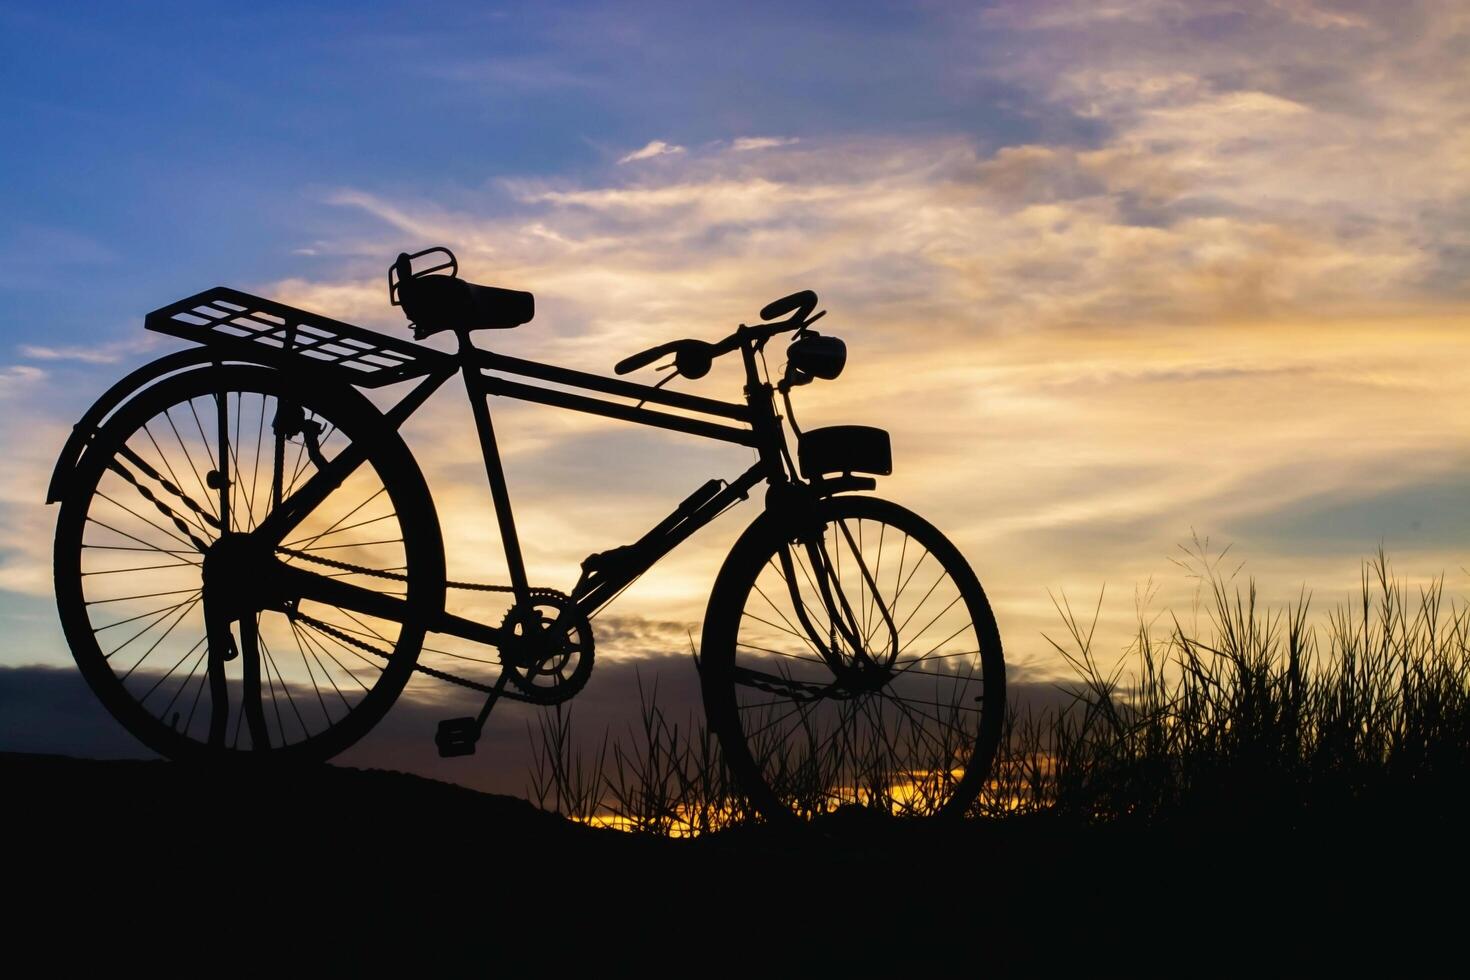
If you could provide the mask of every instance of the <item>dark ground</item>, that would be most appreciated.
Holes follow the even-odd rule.
[[[571,966],[655,974],[790,975],[833,964],[977,973],[1090,965],[1110,973],[1266,973],[1326,967],[1431,966],[1441,954],[1457,973],[1463,956],[1469,866],[1461,807],[1404,814],[1389,806],[1350,806],[1330,814],[1242,822],[1195,815],[1164,826],[1070,825],[1044,816],[936,829],[856,817],[793,833],[758,827],[684,842],[578,826],[528,804],[399,773],[328,766],[283,772],[211,772],[165,763],[2,753],[8,956],[30,949],[55,973],[94,959],[159,972],[412,965],[437,973],[467,967],[483,973],[522,964],[559,977]]]

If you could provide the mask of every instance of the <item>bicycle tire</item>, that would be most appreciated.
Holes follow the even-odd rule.
[[[706,615],[700,660],[701,682],[708,722],[720,740],[724,761],[749,801],[769,822],[810,819],[852,803],[902,816],[957,818],[975,801],[989,774],[1001,732],[1005,707],[1005,669],[998,629],[979,580],[958,550],[930,523],[896,504],[874,497],[838,495],[816,503],[828,565],[835,573],[834,604],[841,620],[839,590],[847,597],[855,635],[866,634],[861,642],[848,643],[839,674],[797,614],[798,597],[815,627],[824,617],[828,650],[843,648],[820,595],[820,576],[798,559],[785,566],[780,551],[801,560],[806,546],[794,543],[792,523],[776,511],[761,515],[735,544],[716,581]],[[788,584],[787,567],[798,582],[794,594]],[[857,664],[857,647],[864,647],[866,661]],[[932,685],[932,696],[920,696],[919,687]]]
[[[429,490],[406,445],[368,400],[349,387],[302,383],[299,377],[256,365],[226,364],[197,369],[163,379],[125,402],[100,428],[79,461],[62,498],[55,542],[55,587],[63,629],[80,672],[107,709],[144,745],[171,759],[267,758],[283,761],[324,761],[354,743],[381,719],[407,683],[419,653],[430,613],[444,604],[445,577],[442,542]],[[263,729],[244,724],[244,655],[221,665],[226,705],[216,706],[203,615],[203,552],[228,530],[249,533],[277,504],[276,478],[285,497],[327,459],[356,441],[371,441],[367,460],[297,526],[274,556],[288,564],[382,591],[401,590],[408,611],[401,625],[302,600],[291,615],[277,608],[255,612]],[[276,426],[296,406],[303,429],[276,447]],[[367,572],[348,572],[312,561],[311,556],[347,559]],[[210,735],[216,709],[227,714],[227,743]],[[229,460],[227,487],[213,487],[220,457]],[[230,628],[232,637],[249,624],[243,614]],[[138,613],[139,606],[160,601],[163,606]]]

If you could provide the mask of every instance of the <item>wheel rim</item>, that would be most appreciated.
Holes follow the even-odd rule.
[[[764,563],[746,567],[726,679],[731,698],[725,723],[737,743],[731,761],[763,811],[809,817],[851,804],[899,815],[928,816],[961,812],[979,791],[992,755],[1004,680],[998,637],[983,591],[957,551],[929,524],[899,508],[866,498],[838,498],[831,502],[821,548],[797,544],[766,548]],[[820,569],[830,568],[825,600]]]
[[[226,724],[222,739],[213,731],[217,694],[211,683],[203,571],[224,536],[245,540],[275,508],[277,475],[283,500],[347,445],[372,433],[372,417],[344,398],[315,393],[303,403],[273,373],[249,368],[224,368],[168,380],[141,395],[109,421],[78,468],[78,487],[65,503],[57,543],[57,590],[64,626],[82,672],[113,713],[144,742],[167,756],[185,757],[215,749],[324,757],[346,746],[375,721],[404,684],[423,629],[305,601],[289,613],[279,608],[240,612],[228,629],[240,655],[222,666]],[[424,550],[407,542],[415,521],[400,510],[415,496],[384,471],[391,451],[361,466],[272,551],[277,561],[390,594],[407,595]],[[248,647],[251,626],[257,638],[260,727],[248,722]],[[292,424],[292,406],[300,407],[301,429]],[[296,432],[277,441],[277,425]]]

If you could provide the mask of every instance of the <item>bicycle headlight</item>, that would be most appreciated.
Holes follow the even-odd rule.
[[[787,348],[787,378],[794,384],[804,384],[815,378],[830,380],[837,378],[845,367],[846,351],[845,343],[838,338],[820,335],[813,331],[807,331]]]

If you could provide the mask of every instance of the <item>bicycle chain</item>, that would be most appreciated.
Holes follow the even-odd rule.
[[[762,681],[752,672],[745,682],[752,688],[799,702],[815,701],[832,695],[837,685],[817,685],[799,681],[782,681],[782,685]],[[278,545],[277,551],[299,559],[343,571],[406,584],[407,574],[375,569]],[[123,467],[111,462],[108,467],[118,473],[179,528],[202,553],[209,548],[177,514]],[[291,610],[291,618],[300,620],[343,643],[386,660],[391,658],[391,653],[376,647],[330,624],[298,610]],[[492,686],[415,662],[414,670],[439,680],[487,693],[494,691]],[[141,460],[133,460],[146,474],[185,502],[193,511],[213,525],[218,524],[186,495]],[[455,581],[446,581],[446,588],[467,591],[510,593],[515,591],[513,586]],[[538,589],[531,592],[549,593],[553,590]]]
[[[840,688],[835,684],[819,685],[802,681],[782,679],[781,686],[760,680],[756,672],[746,669],[747,676],[744,682],[747,686],[764,692],[786,697],[796,702],[811,702],[832,696]]]
[[[391,658],[391,654],[372,645],[330,624],[302,612],[297,609],[289,613],[290,618],[301,621],[347,645],[372,654],[386,660]],[[439,680],[476,690],[487,694],[495,691],[495,687],[415,662],[414,670]]]
[[[119,474],[178,528],[201,553],[207,551],[208,545],[195,535],[192,528],[183,519],[124,467],[115,461],[109,461],[108,468]],[[144,463],[142,466],[148,475],[162,484],[164,488],[187,502],[195,512],[217,527],[219,522],[210,515],[205,514],[196,504],[171,483],[163,478]]]
[[[398,582],[407,582],[407,576],[401,573],[378,570],[289,548],[278,546],[276,550],[300,559],[340,570]],[[389,659],[391,654],[297,610],[290,614],[339,640],[384,659]],[[496,691],[494,687],[451,673],[416,663],[413,670],[431,677],[488,694]],[[514,593],[514,586],[452,581],[447,581],[445,587],[459,590],[501,593]],[[562,593],[542,588],[528,590],[531,596],[551,596],[566,598]],[[516,697],[503,692],[501,696]]]
[[[400,573],[374,569],[312,554],[301,550],[277,546],[276,551],[307,561],[313,562],[341,570],[397,582],[407,583],[407,575]],[[470,591],[510,593],[515,592],[514,586],[452,581],[446,581],[446,588]],[[531,589],[531,593],[552,591],[544,589]]]

